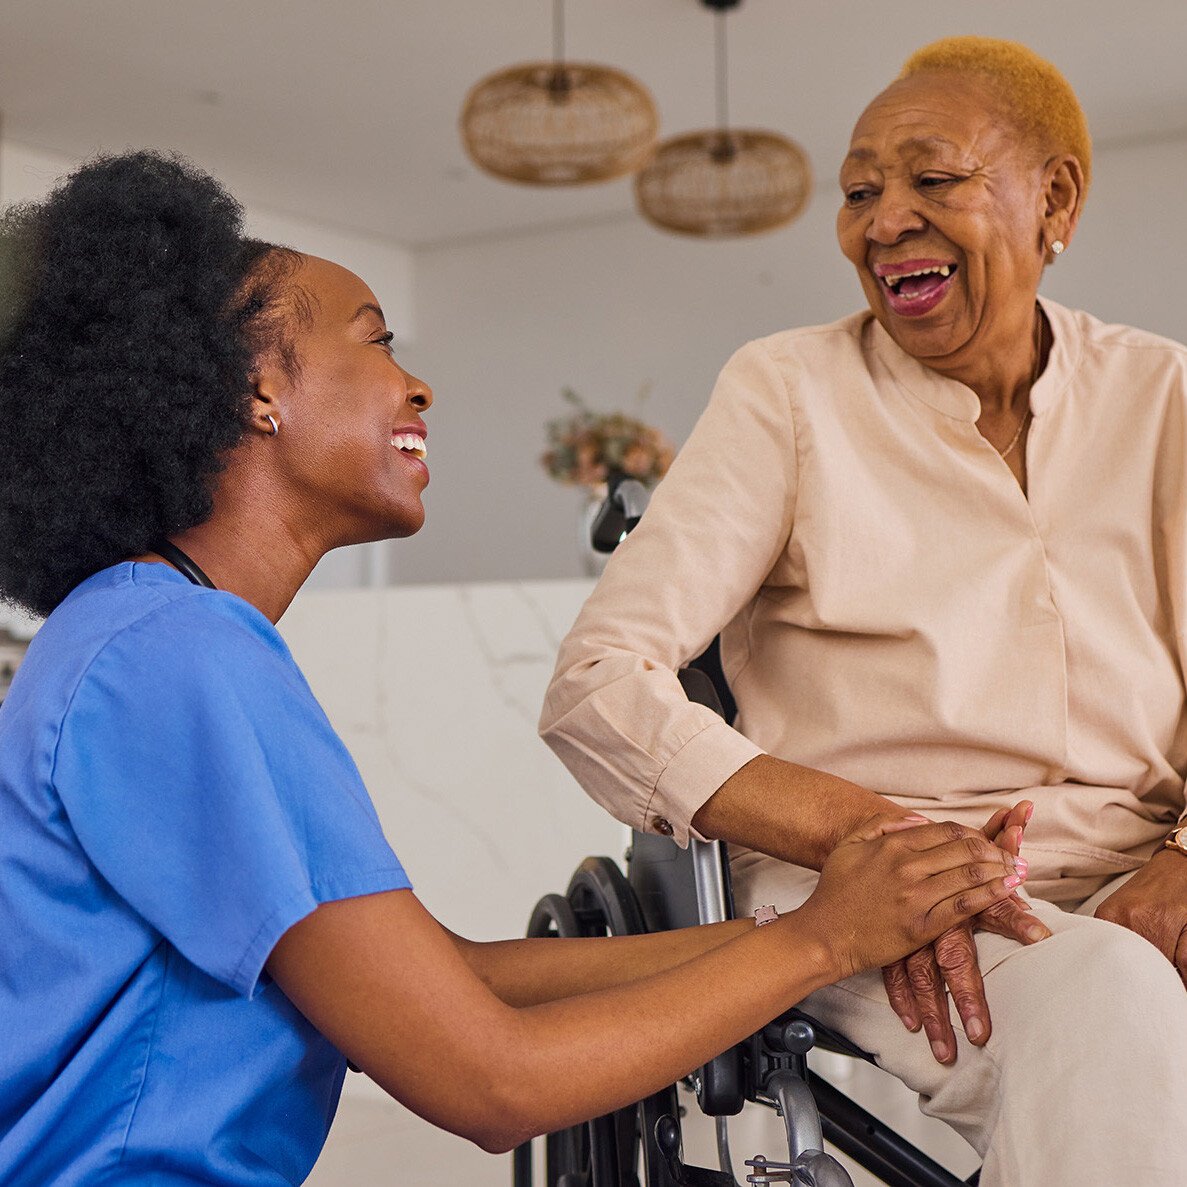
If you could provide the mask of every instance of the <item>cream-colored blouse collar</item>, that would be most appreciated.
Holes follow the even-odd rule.
[[[894,341],[872,314],[868,312],[867,341],[880,361],[905,391],[942,414],[972,423],[981,416],[980,401],[973,390],[959,382],[942,376],[903,351]],[[1055,404],[1069,385],[1079,363],[1082,341],[1074,316],[1065,307],[1040,296],[1039,303],[1051,327],[1053,340],[1045,369],[1032,387],[1030,398],[1032,414],[1038,417]]]

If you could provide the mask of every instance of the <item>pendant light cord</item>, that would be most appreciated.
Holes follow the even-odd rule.
[[[728,130],[728,69],[726,23],[726,10],[718,10],[716,14],[716,86],[717,120],[719,129],[724,133]]]
[[[564,37],[564,15],[563,0],[554,0],[553,7],[553,53],[554,61],[559,65],[563,63],[565,50]]]

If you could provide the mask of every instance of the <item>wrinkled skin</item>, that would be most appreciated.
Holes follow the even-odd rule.
[[[1187,854],[1162,849],[1118,889],[1098,906],[1095,917],[1126,927],[1147,939],[1159,949],[1175,967],[1187,987]]]

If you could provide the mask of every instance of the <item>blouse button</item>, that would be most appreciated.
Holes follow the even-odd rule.
[[[674,832],[673,825],[665,818],[657,816],[653,818],[653,826],[656,832],[662,835],[670,837]]]

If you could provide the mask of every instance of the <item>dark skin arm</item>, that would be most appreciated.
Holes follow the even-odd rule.
[[[504,1004],[521,1007],[627,984],[672,969],[744,935],[756,927],[752,916],[721,923],[639,936],[552,940],[520,939],[485,943],[472,941],[450,933],[456,949],[472,971]]]
[[[984,838],[951,824],[865,830],[836,847],[808,904],[759,930],[750,920],[659,936],[583,941],[536,940],[486,946],[459,941],[438,924],[407,890],[326,903],[291,928],[276,945],[266,968],[284,992],[323,1034],[387,1091],[420,1115],[491,1150],[507,1150],[535,1133],[554,1131],[627,1104],[676,1080],[824,984],[894,958],[1005,896],[1017,881],[1012,860]]]
[[[741,768],[694,815],[692,824],[702,835],[736,843],[804,867],[818,869],[842,836],[873,821],[905,819],[907,811],[879,794],[829,774],[763,754]],[[957,1051],[947,1000],[950,992],[969,1040],[978,1046],[987,1042],[993,1028],[972,936],[976,929],[992,931],[1029,945],[1051,934],[1016,895],[986,913],[885,969],[884,978],[891,1005],[909,1030],[925,1029],[938,1062],[954,1062]],[[989,822],[1006,847],[1019,845],[1030,805],[1018,804],[1009,815]]]
[[[1097,918],[1119,924],[1141,935],[1157,947],[1175,967],[1187,986],[1187,855],[1162,848],[1122,886],[1100,904],[1094,913]]]

